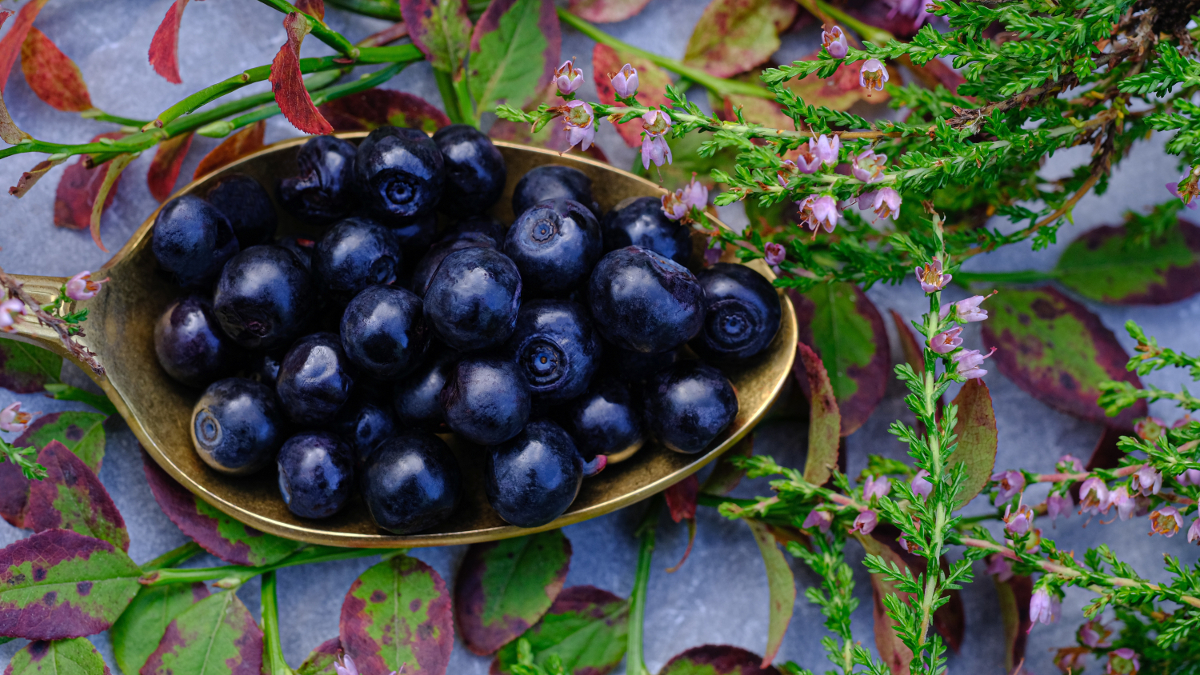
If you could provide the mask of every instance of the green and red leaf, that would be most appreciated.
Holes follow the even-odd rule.
[[[302,543],[263,533],[230,517],[188,491],[161,468],[143,451],[142,455],[144,472],[155,499],[166,515],[184,533],[211,554],[229,563],[250,566],[269,565],[284,559],[296,551]]]
[[[14,654],[3,675],[110,675],[110,670],[91,642],[81,637],[67,640],[41,641],[31,642]]]
[[[712,0],[698,22],[687,45],[684,61],[687,65],[698,67],[717,77],[730,77],[749,70],[763,63],[780,48],[779,33],[792,24],[799,8],[797,2],[786,0]]]
[[[1003,625],[1005,642],[1005,670],[1011,672],[1024,660],[1029,631],[1032,627],[1030,612],[1030,602],[1032,598],[1033,582],[1032,577],[1015,575],[1003,582],[994,574],[993,579],[996,588]]]
[[[194,136],[191,132],[168,139],[159,144],[154,157],[148,170],[147,183],[152,196],[160,202],[167,200],[173,191]]]
[[[57,110],[69,112],[85,112],[93,107],[86,84],[77,65],[37,28],[31,27],[21,48],[22,70],[26,80],[32,91],[44,102]]]
[[[408,675],[442,675],[446,673],[453,644],[454,628],[450,594],[442,577],[425,563],[405,555],[397,555],[366,570],[352,585],[342,605],[340,620],[340,640],[345,653],[352,657],[362,675],[382,675],[401,670]]]
[[[246,127],[227,138],[201,159],[193,175],[193,180],[212,172],[264,147],[264,142],[266,125],[265,120],[260,120],[254,124]]]
[[[435,69],[447,72],[456,72],[462,65],[471,41],[472,28],[463,0],[400,0],[401,15],[408,27],[408,33],[414,45],[420,50]]]
[[[673,84],[670,73],[648,60],[632,54],[619,52],[608,46],[598,42],[594,47],[592,58],[593,76],[599,100],[603,103],[611,105],[617,104],[616,93],[611,82],[611,77],[619,72],[625,63],[629,63],[637,70],[639,83],[638,100],[644,105],[652,107],[671,104],[665,93],[667,86]],[[642,124],[640,117],[628,122],[614,125],[628,146],[637,147],[641,146]]]
[[[287,36],[287,41],[280,49],[273,61],[269,77],[276,102],[285,118],[300,131],[308,134],[323,135],[332,133],[333,129],[318,111],[304,83],[300,65],[299,52],[304,38],[312,29],[311,20],[302,13],[292,12],[286,16],[283,23]]]
[[[56,226],[76,230],[88,229],[91,224],[92,214],[107,174],[107,166],[94,168],[89,168],[85,162],[86,156],[82,156],[67,166],[60,179],[56,190],[53,221]],[[108,132],[99,135],[92,139],[93,143],[105,138],[117,140],[125,136],[123,132]],[[103,200],[103,209],[109,208],[116,195],[116,191],[110,188]]]
[[[96,413],[68,411],[36,417],[23,434],[12,442],[15,447],[43,448],[52,442],[59,442],[73,452],[94,472],[98,472],[104,454],[105,436],[102,424],[106,416]],[[27,528],[25,520],[31,481],[11,462],[0,463],[0,516],[15,527]]]
[[[114,658],[121,671],[128,674],[138,673],[158,647],[170,623],[179,615],[210,595],[206,584],[197,582],[190,584],[172,584],[156,586],[143,586],[121,616],[113,625],[110,632]]]
[[[450,124],[450,120],[442,111],[418,96],[406,92],[374,88],[322,104],[318,109],[335,131],[367,131],[384,126],[415,128],[430,133]]]
[[[323,21],[325,14],[325,7],[324,0],[297,0],[294,6],[301,11]]]
[[[0,95],[4,92],[8,78],[27,37],[38,14],[48,0],[32,0],[21,7],[13,24],[5,35],[0,41]],[[14,145],[18,141],[10,141],[7,136],[0,134],[0,138]]]
[[[1180,220],[1177,226],[1169,228],[1159,240],[1147,245],[1138,244],[1123,226],[1104,226],[1089,231],[1068,245],[1059,259],[1055,271],[1062,284],[1089,300],[1118,305],[1157,305],[1178,302],[1200,292],[1200,228]]]
[[[340,639],[335,637],[323,643],[313,650],[310,654],[296,671],[296,675],[335,675],[337,670],[334,666],[338,654],[342,651]]]
[[[0,139],[11,145],[16,145],[24,140],[32,138],[29,134],[21,130],[16,124],[9,113],[5,104],[2,96],[0,96]]]
[[[1133,420],[1147,415],[1147,404],[1142,399],[1115,418],[1108,418],[1097,402],[1100,383],[1108,380],[1125,381],[1140,389],[1141,383],[1136,374],[1124,369],[1129,357],[1108,328],[1083,305],[1069,298],[1052,286],[1025,290],[1006,290],[989,301],[990,317],[983,325],[982,335],[985,346],[999,348],[993,358],[1000,372],[1034,398],[1059,411],[1097,423],[1132,428]]]
[[[744,519],[751,530],[762,555],[766,570],[769,590],[769,618],[766,650],[761,664],[763,668],[769,667],[780,647],[793,615],[796,596],[796,587],[793,573],[784,556],[774,535],[767,524],[753,519]]]
[[[561,53],[561,31],[553,0],[493,0],[480,17],[471,36],[468,87],[479,112],[494,110],[500,103],[522,108],[533,100],[551,81]]]
[[[107,542],[64,530],[49,530],[17,541],[0,551],[0,636],[47,640],[81,637],[107,630],[137,594],[141,570],[125,553]]]
[[[53,440],[38,453],[38,462],[47,470],[44,478],[31,484],[24,526],[37,532],[53,529],[69,530],[109,542],[124,551],[128,551],[129,537],[123,518],[108,493],[92,470],[67,447]]]
[[[149,63],[158,74],[169,82],[175,84],[181,84],[178,63],[178,46],[179,32],[182,16],[188,0],[174,0],[152,38],[148,54]]]
[[[157,647],[140,670],[140,675],[262,675],[263,633],[245,606],[232,590],[208,596],[180,612],[168,625]]]
[[[471,651],[480,655],[491,654],[518,637],[546,613],[563,587],[572,552],[570,541],[558,529],[522,537],[471,545],[457,574],[455,589],[455,613],[462,640]]]
[[[6,339],[0,341],[0,387],[19,394],[25,394],[41,392],[47,383],[58,382],[62,367],[62,357],[24,342]]]
[[[804,474],[805,481],[815,485],[824,485],[829,479],[837,466],[841,433],[841,417],[833,388],[824,364],[816,353],[807,345],[802,342],[797,344],[798,360],[804,369],[810,394],[811,407],[808,446]]]
[[[589,22],[598,23],[609,23],[622,21],[631,18],[641,12],[649,2],[649,0],[569,0],[568,8],[570,12]]]
[[[628,611],[627,601],[607,591],[590,586],[574,586],[562,590],[544,617],[520,637],[529,641],[535,664],[544,665],[552,655],[560,659],[565,672],[575,675],[605,675],[615,669],[624,656],[627,647]],[[511,674],[511,667],[518,662],[517,642],[511,642],[499,651],[490,668],[491,675]]]
[[[983,490],[993,472],[998,444],[998,437],[994,410],[989,390],[983,379],[968,379],[951,404],[958,406],[957,423],[954,432],[958,437],[957,446],[950,461],[964,464],[966,470],[965,479],[958,500],[961,509]]]
[[[762,667],[762,657],[739,647],[724,645],[705,645],[689,649],[671,658],[660,671],[658,675],[780,675],[780,671],[773,666]]]

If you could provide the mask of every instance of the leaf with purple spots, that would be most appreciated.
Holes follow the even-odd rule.
[[[143,586],[133,601],[112,627],[110,633],[115,661],[123,673],[137,674],[157,648],[171,621],[184,611],[211,595],[204,583]]]
[[[1177,226],[1168,227],[1160,239],[1144,244],[1137,242],[1125,226],[1104,226],[1089,231],[1068,245],[1059,259],[1055,271],[1062,284],[1084,297],[1099,302],[1122,305],[1158,305],[1178,302],[1200,292],[1200,228],[1184,221],[1178,221]]]
[[[45,384],[59,381],[62,365],[62,358],[52,352],[38,348],[26,343],[13,340],[0,340],[0,387],[16,393],[35,393],[43,391]]]
[[[84,637],[65,640],[31,642],[15,654],[4,672],[5,675],[110,675],[110,671],[93,645]]]
[[[450,594],[442,577],[426,564],[414,558],[399,555],[367,569],[353,584],[345,597],[340,616],[340,642],[347,655],[352,657],[362,675],[386,675],[392,671],[402,671],[407,675],[444,675],[448,667],[454,632]]]
[[[263,633],[234,591],[226,591],[203,599],[183,611],[169,623],[161,640],[140,671],[140,675],[260,675],[262,669]]]
[[[0,551],[0,636],[47,640],[80,637],[107,630],[133,599],[139,588],[140,569],[125,553],[108,542],[63,530],[49,530],[18,541]]]
[[[129,544],[129,536],[123,519],[107,491],[89,467],[61,443],[53,441],[38,453],[38,461],[46,470],[45,478],[32,482],[25,520],[26,527],[37,532],[53,529],[64,529],[107,541],[127,552]]]
[[[54,441],[61,443],[74,453],[94,472],[98,473],[104,455],[105,435],[102,424],[107,416],[96,413],[69,411],[40,416],[33,421],[24,433],[13,442],[14,447],[27,447],[42,448]],[[16,465],[6,462],[0,464],[0,516],[15,527],[26,528],[25,522],[31,483]]]
[[[157,465],[147,454],[143,452],[144,471],[154,497],[164,512],[176,526],[208,552],[229,563],[250,566],[259,566],[273,564],[294,553],[303,543],[263,533],[232,518],[186,490]]]
[[[334,664],[338,654],[341,650],[340,638],[333,638],[317,646],[296,671],[296,675],[336,675]]]
[[[739,647],[724,645],[705,645],[687,650],[675,656],[660,670],[659,675],[780,675],[780,671],[773,666],[762,667],[762,657]]]
[[[575,586],[562,590],[545,616],[521,637],[529,642],[536,664],[544,666],[551,655],[560,659],[565,671],[574,675],[605,675],[615,669],[624,656],[627,645],[628,617],[628,602],[610,592],[590,586]],[[491,666],[490,673],[496,675],[511,673],[511,665],[518,663],[517,642],[511,642],[500,650]]]
[[[455,613],[461,636],[468,649],[479,655],[489,655],[514,640],[539,620],[549,609],[562,588],[567,573],[572,552],[571,544],[559,529],[523,537],[472,545],[468,550],[457,576],[455,591]]]

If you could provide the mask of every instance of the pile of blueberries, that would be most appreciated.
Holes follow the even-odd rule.
[[[167,374],[184,385],[205,389],[194,407],[191,434],[198,457],[218,472],[245,476],[276,462],[281,499],[300,518],[327,518],[341,511],[357,492],[377,526],[399,535],[421,532],[449,518],[460,502],[464,484],[458,458],[437,434],[450,431],[471,443],[460,457],[482,470],[487,500],[504,521],[524,528],[547,524],[569,509],[585,477],[637,451],[651,437],[678,453],[699,453],[734,421],[739,407],[733,384],[712,364],[749,360],[768,348],[780,326],[782,307],[767,279],[743,265],[718,264],[694,274],[686,268],[692,250],[688,226],[666,218],[657,197],[632,198],[601,214],[588,176],[570,167],[546,164],[530,171],[516,184],[511,203],[517,219],[507,229],[488,214],[506,188],[507,172],[503,156],[484,135],[470,126],[452,125],[429,137],[416,129],[376,128],[358,145],[333,137],[313,137],[298,152],[299,173],[277,185],[277,203],[314,232],[313,240],[276,236],[277,214],[270,193],[252,177],[228,174],[203,197],[186,194],[163,205],[154,225],[152,248],[161,270],[188,293],[168,305],[153,331],[157,358]]]

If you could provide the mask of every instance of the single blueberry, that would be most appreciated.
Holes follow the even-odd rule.
[[[600,338],[584,308],[573,301],[539,299],[524,303],[519,311],[515,330],[504,346],[504,353],[513,359],[528,381],[533,397],[541,402],[552,403],[565,401],[583,394],[600,364],[601,350]]]
[[[287,440],[280,449],[277,459],[279,489],[284,502],[292,513],[303,518],[318,519],[334,515],[346,505],[354,488],[353,460],[350,449],[336,435],[325,432],[301,432]]]
[[[431,280],[424,297],[424,311],[436,333],[447,345],[463,351],[483,349],[504,342],[513,331],[521,301],[522,281],[516,266],[506,255],[489,248],[467,248],[449,253],[438,267]]]
[[[691,255],[692,248],[690,228],[679,221],[669,220],[663,211],[661,199],[655,197],[631,197],[619,203],[604,216],[601,226],[605,252],[611,251],[629,246],[636,246],[653,251],[682,265],[687,265]]]
[[[433,141],[421,130],[388,126],[375,129],[359,144],[354,173],[364,193],[367,208],[385,222],[401,222],[432,213],[436,208],[443,192],[444,162],[441,152]]]
[[[418,262],[414,269],[411,281],[411,289],[423,298],[433,277],[444,259],[453,252],[466,248],[496,248],[496,243],[492,238],[482,233],[467,231],[455,237],[439,241],[431,246]]]
[[[371,456],[381,443],[396,435],[397,431],[395,418],[389,406],[376,404],[374,398],[358,394],[338,412],[333,421],[331,427],[352,450],[357,466],[362,466]]]
[[[261,245],[248,248],[230,260],[222,272],[216,287],[213,304],[214,310],[224,332],[243,348],[262,349],[285,345],[296,337],[309,315],[315,295],[315,286],[307,269],[296,255],[281,247]]]
[[[331,136],[317,136],[309,139],[300,149],[297,156],[299,171],[297,176],[281,179],[278,192],[279,200],[284,209],[299,219],[315,225],[326,225],[348,215],[355,205],[354,167],[357,149],[353,143]]]
[[[694,275],[681,265],[652,251],[631,246],[608,253],[597,265],[589,281],[588,300],[592,316],[603,336],[618,347],[645,353],[660,353],[675,349],[695,336],[704,325],[704,292]]]
[[[498,247],[504,240],[506,228],[496,219],[488,215],[472,215],[459,220],[444,231],[440,240],[447,241],[469,234],[482,234],[492,239],[494,247]]]
[[[486,212],[499,200],[507,181],[507,171],[503,156],[488,137],[473,126],[462,124],[454,124],[439,129],[432,138],[444,157],[445,167],[445,183],[439,209],[452,216],[462,216]]]
[[[512,198],[512,208],[514,216],[518,217],[535,204],[546,200],[565,198],[578,202],[592,210],[594,214],[599,212],[599,208],[593,196],[591,179],[580,170],[570,167],[558,165],[542,165],[529,170],[515,186]]]
[[[692,454],[701,452],[734,421],[738,412],[738,398],[733,386],[720,370],[698,361],[682,361],[659,373],[646,384],[646,422],[652,434],[666,447],[679,453]]]
[[[383,443],[368,462],[363,479],[364,500],[370,515],[378,526],[395,534],[405,535],[426,530],[440,523],[451,515],[462,498],[462,478],[458,462],[444,441],[431,433],[418,431],[406,433]]]
[[[241,475],[253,473],[269,463],[283,439],[283,421],[279,412],[274,391],[261,384],[244,378],[227,378],[211,384],[194,406],[191,433],[193,444],[199,457],[209,466],[223,474]]]
[[[274,205],[266,189],[255,178],[242,174],[231,174],[220,179],[207,195],[206,200],[227,217],[241,248],[267,243],[274,237],[278,222]]]
[[[781,306],[777,291],[765,277],[747,266],[727,263],[718,263],[698,273],[697,278],[705,292],[706,313],[703,329],[689,344],[700,358],[712,361],[732,361],[748,359],[760,353],[771,344],[781,325]]]
[[[281,364],[276,390],[287,414],[292,421],[301,425],[321,425],[330,422],[342,406],[349,400],[353,385],[353,379],[349,371],[349,362],[346,358],[337,335],[330,333],[315,333],[299,339],[288,352]]]
[[[571,505],[579,491],[583,476],[583,459],[571,438],[560,426],[548,420],[538,420],[529,423],[521,433],[511,440],[487,449],[487,460],[484,473],[484,486],[488,501],[502,519],[515,526],[530,528],[547,524],[563,514]]]
[[[547,295],[559,295],[568,292],[586,280],[602,254],[602,242],[598,223],[592,213],[580,203],[566,199],[556,199],[538,203],[521,214],[508,230],[503,250],[515,263],[529,292]]]
[[[155,325],[154,342],[157,359],[164,370],[174,379],[189,386],[203,387],[236,371],[239,359],[236,347],[220,328],[211,306],[203,297],[193,295],[177,300],[168,306]]]
[[[529,417],[531,402],[528,384],[516,365],[511,360],[482,356],[468,356],[459,361],[450,372],[440,395],[440,399],[448,427],[469,441],[483,445],[497,444],[512,438],[521,431]]]
[[[215,207],[196,196],[188,194],[168,201],[157,214],[153,228],[151,247],[158,264],[186,289],[206,286],[220,274],[226,262],[238,254],[240,248],[232,226],[224,214]]]
[[[341,343],[348,358],[365,373],[377,379],[391,380],[405,375],[418,365],[426,350],[429,336],[420,298],[406,289],[372,285],[360,293],[349,303],[342,317],[340,329]]]
[[[294,254],[301,263],[305,269],[311,271],[312,267],[313,252],[316,242],[312,240],[290,236],[282,237],[275,243],[279,246],[286,249]]]
[[[355,217],[342,220],[327,230],[316,243],[313,258],[315,273],[325,288],[335,296],[352,297],[370,285],[385,285],[395,281],[402,256],[399,245],[389,230],[373,220]]]
[[[426,428],[436,428],[444,424],[445,418],[440,398],[442,390],[460,356],[456,351],[441,347],[431,358],[427,358],[416,371],[395,385],[393,395],[393,406],[399,421],[405,425]]]
[[[562,425],[568,431],[584,458],[588,459],[604,454],[611,461],[619,461],[629,457],[642,447],[647,438],[639,401],[625,384],[617,377],[608,376],[595,378],[585,394],[567,404],[561,412]]]

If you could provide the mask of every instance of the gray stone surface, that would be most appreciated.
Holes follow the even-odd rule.
[[[57,0],[44,9],[36,24],[80,65],[96,105],[114,114],[148,118],[188,93],[246,67],[268,63],[285,37],[278,13],[251,1],[190,3],[183,21],[180,60],[184,85],[172,86],[154,74],[146,63],[146,49],[170,0],[111,1]],[[652,672],[683,649],[707,643],[735,644],[761,653],[765,644],[768,598],[762,563],[747,528],[701,508],[696,546],[688,563],[673,575],[663,571],[681,557],[687,539],[683,526],[664,525],[660,531],[646,617],[646,661]],[[84,233],[55,229],[51,224],[54,188],[62,168],[56,169],[22,201],[0,197],[0,265],[11,272],[62,275],[99,267],[107,258]],[[1106,196],[1082,199],[1060,244],[1036,253],[1023,244],[978,259],[970,265],[977,270],[1048,269],[1068,242],[1090,226],[1118,222],[1125,209],[1144,210],[1167,197],[1163,184],[1177,176],[1174,159],[1163,154],[1160,137],[1138,146],[1119,168]],[[1051,411],[995,372],[986,377],[996,404],[1001,439],[998,466],[1048,470],[1065,451],[1086,458],[1100,434],[1100,428]],[[316,645],[337,633],[339,606],[354,577],[376,560],[368,559],[288,569],[280,573],[283,649],[293,667]],[[131,555],[141,563],[185,541],[153,501],[142,474],[136,440],[121,420],[107,423],[109,443],[101,477],[127,521],[132,538]],[[625,596],[631,589],[637,549],[632,534],[642,508],[634,507],[566,529],[576,551],[567,584],[593,584]],[[1080,552],[1102,536],[1146,577],[1161,579],[1161,554],[1167,551],[1195,564],[1197,551],[1182,539],[1146,538],[1146,521],[1087,526],[1076,516],[1046,532],[1065,548]],[[1002,635],[991,581],[984,577],[966,585],[967,631],[962,653],[950,659],[951,672],[1002,673]],[[696,0],[653,0],[641,16],[606,28],[639,47],[679,57],[705,4]],[[1131,343],[1120,328],[1127,319],[1137,319],[1165,344],[1200,352],[1199,296],[1172,306],[1121,308],[1088,304],[1128,349]],[[52,110],[34,97],[19,74],[8,79],[5,101],[19,125],[39,139],[80,143],[111,127]],[[142,157],[130,168],[104,221],[104,241],[115,251],[155,207],[142,179],[150,158]],[[794,565],[800,592],[794,620],[778,657],[818,671],[826,667],[819,641],[824,634],[820,613],[803,599],[803,590],[815,581],[801,565]],[[903,449],[885,431],[891,419],[907,416],[895,383],[869,423],[848,440],[851,475],[858,473],[870,451],[900,457]],[[1071,592],[1060,624],[1033,630],[1028,649],[1029,672],[1052,673],[1052,648],[1070,643],[1086,593]],[[760,428],[757,449],[793,466],[804,462],[804,424],[775,421]],[[899,286],[873,288],[869,294],[883,312],[891,307],[912,319],[925,303],[917,285],[910,281]],[[873,649],[870,588],[860,565],[855,564],[859,608],[852,623],[858,638]],[[427,65],[411,67],[389,85],[439,102]],[[328,22],[354,39],[379,29],[386,23],[352,16],[330,8]],[[464,549],[452,547],[414,551],[451,581]],[[578,56],[589,77],[583,95],[591,97],[590,68],[591,41],[569,31],[564,37],[564,54]],[[600,144],[617,166],[629,166],[636,155],[608,128],[599,135]],[[488,662],[457,645],[449,672],[461,675],[486,673]],[[10,185],[39,158],[24,156],[0,162],[0,185]],[[781,55],[792,59],[813,49],[812,32],[786,37]],[[19,397],[29,410],[48,412],[82,407],[34,395]],[[1050,160],[1045,176],[1059,176],[1085,156],[1075,149]],[[197,138],[182,174],[186,178],[215,140]],[[1183,373],[1164,373],[1145,378],[1149,383],[1172,388],[1183,382]],[[278,118],[267,127],[270,142],[296,133]],[[254,581],[239,592],[253,611],[258,612],[258,585]],[[0,544],[7,544],[28,534],[0,523]],[[766,492],[765,481],[754,481],[737,488],[742,497]],[[92,638],[111,664],[111,649],[106,634]],[[1152,411],[1172,422],[1180,414],[1167,406],[1154,405]],[[326,47],[310,37],[304,55],[327,54]],[[6,659],[21,645],[20,641],[0,646],[0,658]],[[969,346],[980,347],[977,327],[967,330]],[[220,563],[207,556],[190,563],[201,567]],[[68,367],[68,376],[84,382],[82,374]],[[736,211],[725,211],[732,223],[739,219]],[[850,551],[856,564],[862,553]]]

